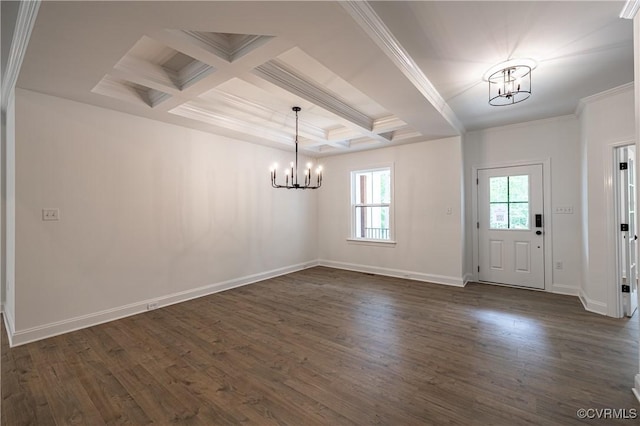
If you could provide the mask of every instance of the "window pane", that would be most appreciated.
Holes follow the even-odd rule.
[[[386,240],[390,239],[389,224],[389,206],[377,207],[355,206],[355,238],[377,239]]]
[[[374,201],[374,203],[390,203],[391,196],[390,189],[390,170],[383,170],[381,171],[374,172],[374,183],[375,193],[379,201]]]
[[[390,203],[391,198],[390,183],[390,170],[359,172],[355,173],[354,190],[354,202],[360,204],[377,204]]]
[[[489,179],[490,189],[490,202],[493,203],[504,202],[508,202],[508,177],[492,177]]]
[[[508,178],[509,188],[509,202],[529,202],[529,175],[522,175],[520,176],[511,176]]]
[[[509,229],[529,229],[529,203],[509,203]]]
[[[371,198],[370,199],[370,194],[367,190],[370,186],[370,178],[369,173],[356,173],[355,176],[354,185],[355,189],[354,193],[355,197],[354,199],[354,203],[369,203]]]
[[[490,203],[490,229],[508,229],[508,203]]]

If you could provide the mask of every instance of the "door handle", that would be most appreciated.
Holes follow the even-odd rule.
[[[543,214],[535,214],[535,227],[540,228],[543,226],[542,215]]]
[[[537,230],[536,233],[536,235],[542,235],[542,231],[541,230]]]

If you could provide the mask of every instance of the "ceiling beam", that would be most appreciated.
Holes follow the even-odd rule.
[[[248,125],[245,120],[235,118],[229,115],[219,113],[200,106],[193,102],[188,102],[169,111],[170,113],[200,121],[204,122],[211,125],[223,128],[247,135],[261,138],[287,145],[293,146],[293,141],[290,133],[268,128]]]
[[[237,113],[242,113],[258,119],[265,122],[281,127],[287,120],[290,114],[277,111],[233,94],[218,89],[214,89],[204,96],[200,97],[200,101],[207,103],[210,107],[221,106],[228,111],[227,115],[237,115]],[[321,128],[305,121],[301,120],[304,124],[299,131],[299,135],[307,139],[309,139],[321,144],[328,143],[326,132]],[[291,126],[292,131],[294,126]]]
[[[465,131],[464,126],[415,61],[395,37],[367,1],[344,1],[339,4],[351,15],[355,22],[359,25],[398,68],[443,117],[447,122],[461,134]]]
[[[346,126],[354,128],[362,135],[383,142],[390,142],[390,140],[374,132],[373,129],[374,120],[352,107],[342,101],[332,94],[306,79],[277,60],[271,60],[257,67],[253,70],[253,74],[296,96],[306,100],[331,113],[341,119]]]

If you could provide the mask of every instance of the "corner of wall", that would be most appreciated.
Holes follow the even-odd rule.
[[[13,339],[15,332],[15,323],[13,317],[13,313],[6,310],[6,309],[3,305],[2,315],[9,342],[9,346],[12,347],[14,346]]]
[[[474,281],[474,276],[472,273],[466,272],[463,277],[463,286],[465,286],[470,282]]]
[[[608,315],[608,308],[607,304],[602,302],[593,300],[589,298],[585,292],[581,290],[579,296],[579,298],[585,310],[590,312],[595,313],[606,316]]]

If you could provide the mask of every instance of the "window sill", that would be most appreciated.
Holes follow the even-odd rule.
[[[347,242],[350,244],[363,245],[376,246],[380,246],[395,247],[397,241],[387,240],[362,239],[347,238]]]

